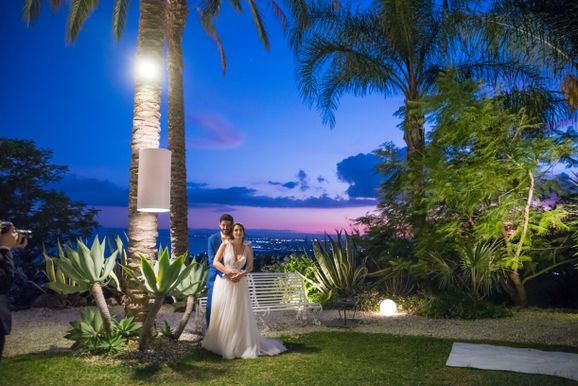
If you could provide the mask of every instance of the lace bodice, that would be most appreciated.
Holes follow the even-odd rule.
[[[246,262],[246,251],[247,249],[245,244],[244,246],[242,255],[235,257],[233,243],[227,240],[227,244],[225,249],[223,261],[225,266],[230,269],[234,271],[241,271],[244,266]]]

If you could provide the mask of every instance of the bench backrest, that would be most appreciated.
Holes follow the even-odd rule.
[[[300,306],[309,304],[306,294],[302,277],[296,273],[251,273],[247,275],[248,287],[253,311],[276,309],[285,309],[296,308]],[[199,300],[199,306],[204,310],[206,306],[207,297],[204,297]]]
[[[305,291],[302,277],[296,273],[252,273],[247,276],[249,289],[249,294],[251,298],[253,308],[265,307],[273,305],[277,305],[284,304],[288,305],[293,304],[304,304],[308,303]]]

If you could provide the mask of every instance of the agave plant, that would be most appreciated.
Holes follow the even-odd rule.
[[[73,341],[72,350],[76,352],[104,352],[108,353],[117,351],[125,344],[127,340],[137,332],[141,326],[134,322],[134,318],[130,317],[125,318],[119,321],[113,320],[113,329],[109,332],[104,331],[104,323],[101,314],[93,309],[87,309],[82,311],[80,320],[70,322],[71,329],[67,331],[65,338]]]
[[[366,266],[366,262],[367,258],[360,258],[357,247],[352,237],[345,232],[345,242],[342,241],[342,234],[338,231],[336,239],[326,236],[329,242],[325,241],[323,246],[318,240],[314,240],[313,251],[318,264],[310,268],[315,279],[310,279],[302,275],[303,278],[321,292],[326,298],[330,298],[335,294],[341,297],[351,297],[355,295],[367,276],[368,270]]]
[[[173,259],[169,257],[168,248],[161,248],[158,258],[153,267],[149,262],[146,257],[141,256],[141,269],[144,280],[145,287],[148,292],[154,299],[152,307],[148,312],[144,322],[140,340],[139,348],[142,350],[146,349],[150,337],[153,324],[166,296],[170,296],[176,290],[180,283],[186,280],[196,266],[192,264],[188,266],[185,266],[186,253]]]
[[[52,258],[44,254],[47,270],[47,275],[50,281],[48,287],[58,293],[65,294],[80,293],[89,291],[93,297],[103,320],[105,330],[110,333],[112,325],[110,313],[103,294],[102,287],[107,285],[112,281],[118,282],[113,272],[116,262],[117,251],[113,252],[108,258],[104,258],[105,250],[105,238],[100,242],[97,235],[90,249],[81,240],[77,240],[77,250],[73,250],[70,246],[65,245],[63,250],[59,242],[58,247],[59,258]]]
[[[190,264],[190,274],[174,287],[171,293],[171,296],[181,299],[186,297],[186,307],[182,317],[175,331],[171,331],[169,325],[165,326],[166,335],[178,340],[189,320],[192,313],[195,300],[197,296],[204,291],[204,287],[209,269],[206,259],[199,262],[193,260]],[[185,266],[181,268],[184,270]]]

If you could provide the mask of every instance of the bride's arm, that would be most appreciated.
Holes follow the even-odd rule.
[[[221,244],[217,252],[213,261],[213,265],[216,269],[224,274],[224,275],[228,276],[232,273],[231,272],[228,268],[224,266],[222,262],[226,245],[226,243],[221,243]]]
[[[254,263],[254,255],[252,247],[249,245],[245,245],[246,251],[246,264],[245,268],[241,273],[242,276],[246,276],[248,273],[252,272]]]

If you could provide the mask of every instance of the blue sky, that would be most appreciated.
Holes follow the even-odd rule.
[[[320,113],[307,106],[300,97],[294,74],[294,59],[278,22],[266,2],[261,4],[272,48],[268,54],[258,39],[248,8],[243,15],[235,14],[225,1],[223,12],[217,23],[228,58],[227,74],[223,78],[217,48],[201,28],[196,13],[191,10],[184,38],[184,77],[187,160],[191,228],[211,227],[222,210],[232,212],[249,227],[309,231],[331,231],[347,224],[347,220],[371,210],[375,205],[374,190],[380,179],[370,171],[376,160],[368,154],[386,140],[403,147],[402,133],[397,127],[399,120],[393,116],[403,100],[372,95],[364,98],[342,97],[334,129],[322,125]],[[27,28],[21,17],[21,1],[0,0],[0,37],[3,59],[0,63],[0,136],[34,140],[39,147],[51,149],[55,163],[69,166],[71,172],[59,186],[71,196],[101,209],[101,224],[113,226],[125,226],[133,101],[132,69],[136,46],[138,2],[132,1],[127,28],[120,42],[115,42],[112,35],[110,2],[103,2],[89,18],[75,45],[65,45],[66,6],[55,14],[45,5],[37,22]],[[163,95],[161,145],[166,148],[166,88]],[[167,226],[167,217],[161,217],[161,226]]]

